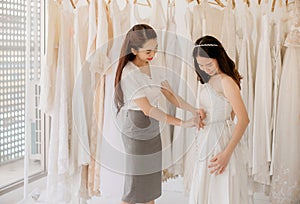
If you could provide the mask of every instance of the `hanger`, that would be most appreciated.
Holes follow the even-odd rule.
[[[215,0],[216,3],[223,8],[226,6],[219,0]]]
[[[245,2],[249,8],[250,6],[250,0],[244,0],[244,4]]]
[[[70,2],[72,5],[75,10],[76,8],[76,6],[73,0],[70,0]]]
[[[188,4],[194,1],[195,0],[186,0],[186,1]],[[200,1],[202,0],[196,0],[199,5],[200,3]]]
[[[273,0],[272,3],[272,7],[271,11],[274,12],[275,8],[276,0]]]
[[[151,8],[152,7],[151,4],[150,0],[147,0],[147,3],[141,3],[136,0],[134,0],[134,2],[132,3],[144,6],[147,6]]]
[[[215,2],[207,2],[210,4],[221,6],[223,8],[226,6],[219,0],[215,0]],[[195,0],[186,0],[187,3],[190,3],[194,1]],[[197,3],[200,4],[201,2],[201,0],[197,0]]]
[[[232,5],[232,9],[234,9],[236,4],[235,1],[236,0],[231,0]]]
[[[171,0],[168,0],[168,5],[176,6],[175,5],[175,1],[173,0],[171,3]]]

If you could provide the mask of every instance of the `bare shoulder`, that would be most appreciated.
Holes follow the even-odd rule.
[[[239,88],[235,81],[229,76],[225,74],[221,73],[223,74],[220,74],[221,78],[221,82],[224,88],[225,93],[227,91],[225,90],[232,89],[239,90]]]

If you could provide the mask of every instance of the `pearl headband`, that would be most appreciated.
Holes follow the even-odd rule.
[[[214,47],[219,45],[215,44],[198,44],[200,45],[195,45],[195,47],[207,47],[205,46],[210,47]]]

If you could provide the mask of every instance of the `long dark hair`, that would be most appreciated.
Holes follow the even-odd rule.
[[[235,63],[230,58],[227,54],[221,43],[215,38],[207,35],[196,40],[195,45],[193,52],[193,54],[195,70],[202,83],[206,83],[209,79],[209,76],[202,70],[200,68],[197,62],[196,57],[200,56],[201,57],[212,58],[217,60],[219,66],[221,71],[231,77],[236,83],[239,87],[241,90],[240,82],[242,78],[235,66]]]
[[[129,61],[133,61],[136,57],[131,51],[132,48],[136,50],[143,47],[143,46],[148,40],[157,38],[157,34],[151,26],[144,24],[137,24],[132,27],[127,33],[121,49],[118,66],[117,69],[115,79],[115,92],[114,101],[117,108],[117,114],[124,105],[124,97],[122,88],[120,83],[123,70],[125,66]]]

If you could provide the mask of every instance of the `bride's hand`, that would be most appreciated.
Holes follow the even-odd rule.
[[[208,166],[209,169],[211,174],[215,173],[216,175],[221,174],[224,172],[230,160],[231,156],[231,154],[224,151],[219,153],[210,160],[210,164]]]

